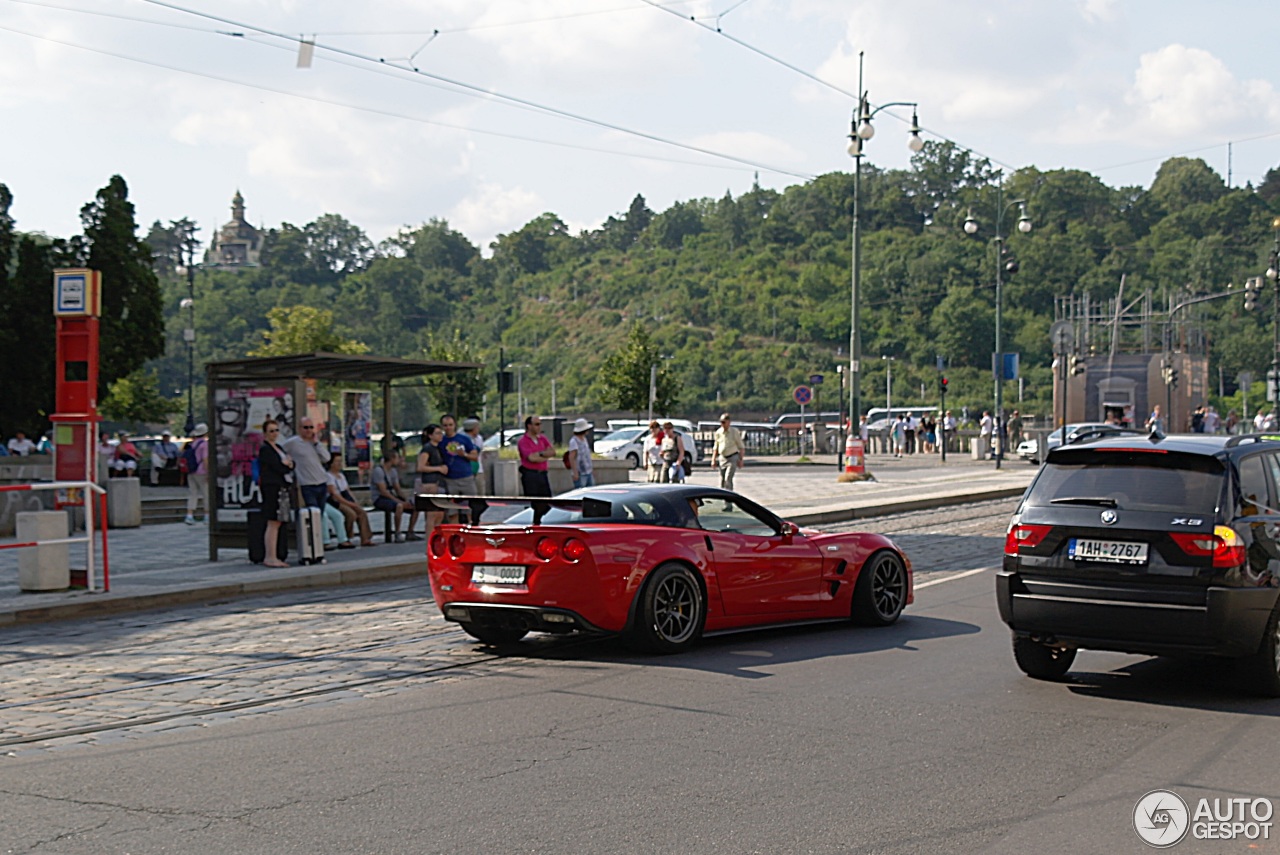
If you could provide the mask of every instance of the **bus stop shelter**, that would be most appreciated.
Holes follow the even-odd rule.
[[[396,381],[429,375],[483,369],[483,363],[432,361],[317,352],[308,354],[254,358],[207,363],[206,368],[208,443],[207,459],[208,479],[207,504],[210,561],[216,561],[218,548],[246,548],[248,514],[259,513],[260,499],[255,476],[257,451],[262,442],[261,423],[269,417],[281,423],[283,434],[294,435],[300,418],[308,414],[307,381],[321,381],[380,387],[382,395],[381,426],[385,444],[395,433],[391,412],[391,393]],[[360,422],[367,428],[372,421],[371,396],[360,398],[357,391],[342,414],[344,435]]]

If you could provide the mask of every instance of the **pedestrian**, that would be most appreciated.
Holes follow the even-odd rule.
[[[478,451],[476,458],[471,462],[472,472],[476,479],[476,489],[478,494],[489,492],[485,484],[483,461],[484,439],[480,431],[481,422],[479,418],[472,416],[462,422],[461,429],[471,439],[473,444]]]
[[[17,430],[13,438],[7,442],[7,449],[9,454],[15,456],[28,456],[36,452],[36,444],[29,439],[22,430]]]
[[[114,450],[114,459],[112,463],[112,469],[116,477],[132,477],[136,471],[140,453],[135,445],[124,432],[119,432],[118,437],[119,441]]]
[[[179,450],[176,444],[172,441],[170,432],[163,432],[160,441],[151,450],[151,461],[150,482],[152,486],[158,485],[161,471],[166,469],[176,471],[178,467]]]
[[[440,424],[443,430],[443,437],[439,446],[446,469],[444,492],[449,495],[462,496],[478,496],[475,476],[472,469],[472,462],[478,460],[480,451],[467,434],[458,432],[456,417],[452,414],[446,414],[442,416]],[[451,521],[463,517],[469,517],[469,512],[448,513]]]
[[[268,419],[263,423],[264,439],[258,455],[259,486],[262,498],[261,506],[266,524],[264,565],[268,567],[285,567],[289,565],[277,557],[277,545],[282,523],[290,517],[290,510],[287,491],[293,480],[294,462],[288,453],[279,443],[280,426],[274,419]]]
[[[918,424],[912,412],[908,412],[903,422],[904,436],[904,453],[910,455],[915,453],[916,436]]]
[[[524,423],[525,432],[517,444],[520,459],[519,468],[522,491],[525,496],[539,496],[548,497],[552,495],[547,469],[547,463],[555,454],[554,448],[542,431],[541,417],[527,416]]]
[[[1239,421],[1238,413],[1234,410],[1229,410],[1228,414],[1225,420],[1224,425],[1225,430],[1228,435],[1234,435],[1236,432],[1237,425]]]
[[[1015,409],[1011,414],[1007,423],[1008,444],[1015,450],[1023,437],[1023,420],[1018,410]]]
[[[417,459],[415,468],[416,474],[413,493],[436,494],[447,493],[446,480],[447,467],[440,445],[444,438],[444,431],[441,425],[433,423],[424,427],[422,435],[422,447]],[[425,515],[425,536],[429,538],[434,528],[443,518],[443,512],[427,511]],[[416,503],[411,511],[408,530],[411,535],[415,532],[417,517],[419,513]]]
[[[732,426],[730,414],[726,412],[719,415],[720,427],[715,431],[711,461],[712,468],[719,467],[721,489],[734,490],[734,480],[736,472],[745,462],[745,445],[740,431]]]
[[[1166,431],[1160,405],[1154,406],[1145,426],[1149,432],[1162,434]]]
[[[371,492],[374,496],[372,504],[374,508],[390,514],[391,526],[390,530],[385,532],[387,542],[404,542],[408,539],[402,528],[403,517],[410,513],[411,504],[404,495],[400,482],[399,470],[403,455],[393,447],[389,447],[384,453],[382,462],[371,471]]]
[[[374,547],[370,523],[367,513],[350,491],[349,484],[343,472],[343,456],[334,453],[331,457],[328,469],[329,489],[328,502],[335,505],[344,517],[347,536],[347,544],[339,544],[339,548],[349,548],[357,527],[360,533],[360,547]]]
[[[943,420],[942,428],[943,436],[943,440],[948,450],[955,451],[958,447],[957,433],[958,421],[951,411],[946,411]]]
[[[591,456],[591,448],[587,438],[595,426],[584,418],[578,418],[573,425],[573,436],[569,443],[568,457],[569,468],[573,476],[573,485],[575,489],[595,486]]]
[[[897,419],[893,421],[890,430],[890,437],[891,445],[895,458],[899,458],[903,457],[905,446],[906,431],[905,424],[906,415],[899,415]]]
[[[652,420],[647,427],[649,431],[642,445],[647,473],[647,481],[656,483],[661,481],[664,468],[661,450],[661,445],[664,438],[664,433],[660,425],[656,420]]]
[[[1190,431],[1193,433],[1205,433],[1205,424],[1204,422],[1205,410],[1202,404],[1194,410],[1191,417]]]
[[[984,410],[979,423],[979,446],[981,450],[982,459],[986,459],[992,447],[992,436],[994,424],[992,417],[989,411]]]
[[[671,421],[665,421],[662,426],[664,437],[662,444],[662,453],[665,471],[663,482],[681,483],[684,479],[684,468],[687,455],[683,440]]]
[[[311,417],[303,417],[297,434],[285,439],[282,445],[294,461],[296,482],[299,486],[303,506],[322,509],[327,500],[328,490],[328,475],[326,468],[331,456],[326,443],[319,442],[314,421]]]
[[[1222,420],[1214,406],[1209,406],[1205,412],[1204,421],[1204,432],[1212,434],[1217,434],[1221,426]]]
[[[204,504],[204,516],[208,517],[209,511],[207,494],[208,482],[208,471],[207,464],[208,448],[207,437],[209,428],[206,423],[199,423],[194,428],[184,456],[188,460],[187,473],[187,510],[184,522],[189,525],[194,525],[196,521],[195,515],[202,501]]]

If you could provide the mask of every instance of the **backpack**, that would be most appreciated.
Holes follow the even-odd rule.
[[[199,464],[196,452],[196,444],[204,440],[194,440],[187,443],[182,453],[180,460],[180,467],[183,472],[193,473],[197,471]]]
[[[566,469],[571,469],[572,467],[570,456],[571,452],[566,450],[562,456],[562,460],[563,464]]]

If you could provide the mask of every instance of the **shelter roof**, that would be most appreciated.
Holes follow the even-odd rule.
[[[288,378],[309,378],[340,381],[374,383],[389,383],[395,379],[484,368],[484,363],[415,360],[387,357],[317,352],[316,353],[254,358],[209,363],[207,367],[213,381],[262,380]]]

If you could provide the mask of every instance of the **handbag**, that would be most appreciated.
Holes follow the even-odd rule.
[[[283,523],[291,522],[292,512],[290,493],[287,489],[282,488],[279,494],[278,501],[277,520]]]

